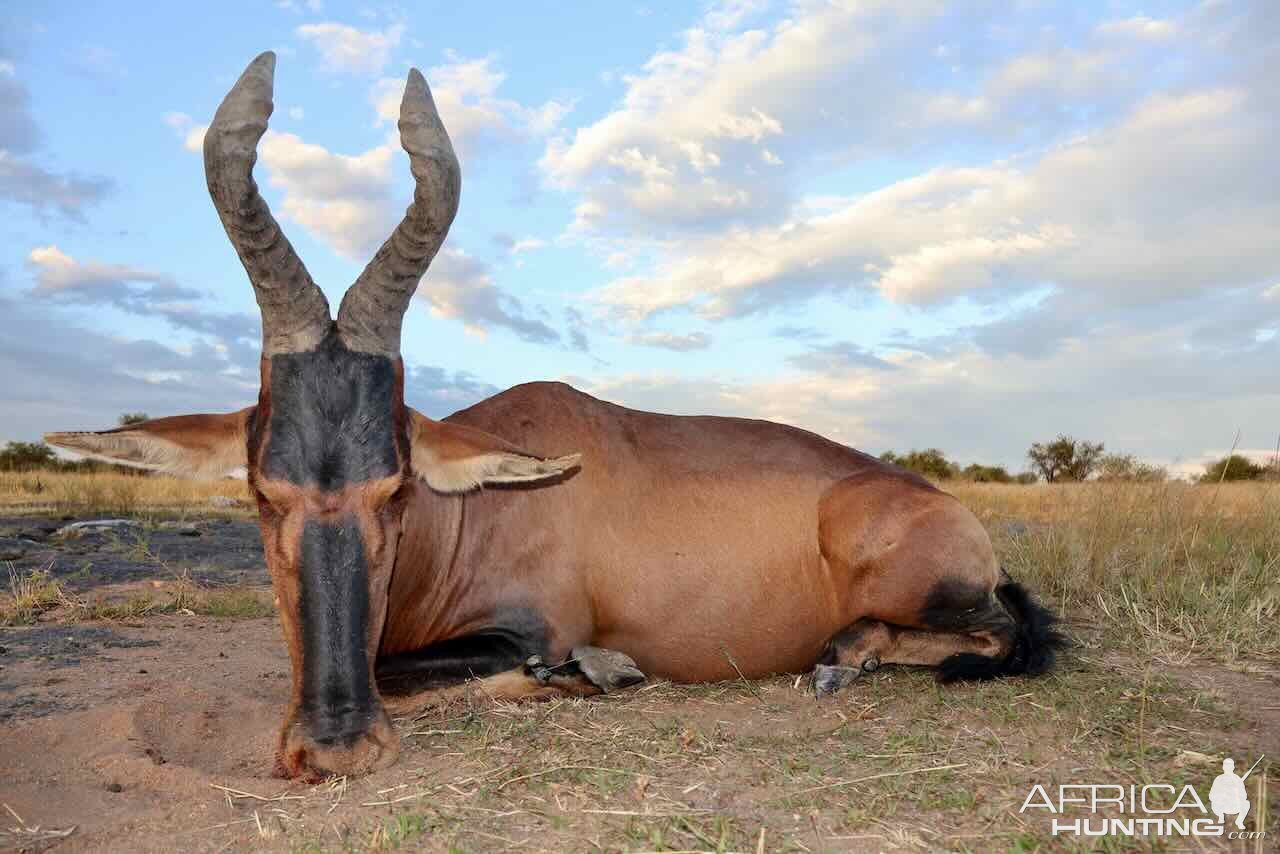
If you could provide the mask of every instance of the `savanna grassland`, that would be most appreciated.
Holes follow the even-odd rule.
[[[0,598],[0,701],[12,696],[0,741],[0,803],[0,845],[67,850],[648,850],[721,851],[922,850],[1275,850],[1271,840],[1074,840],[1051,836],[1044,811],[1018,811],[1033,785],[1192,783],[1204,799],[1222,756],[1233,756],[1241,770],[1266,753],[1248,789],[1273,830],[1280,816],[1275,797],[1261,810],[1258,788],[1280,747],[1280,484],[943,484],[983,520],[1008,571],[1059,610],[1075,646],[1047,678],[943,687],[925,671],[884,667],[828,702],[814,701],[803,676],[682,687],[661,681],[593,700],[514,705],[458,694],[398,701],[393,710],[405,744],[399,765],[367,778],[306,787],[269,778],[273,731],[287,692],[288,663],[273,620],[265,573],[245,551],[239,576],[219,572],[220,554],[252,538],[250,502],[242,482],[196,483],[128,474],[0,474],[0,514],[14,521],[125,516],[140,524],[91,539],[55,538],[3,568],[12,584]],[[96,584],[94,565],[121,567],[120,583]]]

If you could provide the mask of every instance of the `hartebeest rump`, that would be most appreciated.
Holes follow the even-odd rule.
[[[422,74],[410,71],[398,124],[417,187],[406,216],[343,299],[336,319],[258,193],[251,170],[272,109],[273,54],[254,59],[219,107],[203,142],[208,188],[257,295],[264,325],[258,405],[232,414],[167,417],[106,432],[50,433],[46,441],[81,453],[172,472],[216,476],[243,466],[258,504],[263,540],[294,674],[277,757],[279,773],[310,778],[364,772],[393,763],[399,743],[383,707],[376,677],[485,678],[485,693],[506,697],[598,694],[653,675],[689,682],[812,670],[815,691],[824,696],[883,663],[936,666],[943,681],[1044,672],[1061,642],[1051,615],[1001,572],[984,528],[959,502],[915,475],[800,429],[762,421],[658,415],[615,406],[558,383],[523,384],[437,422],[404,404],[399,327],[408,302],[450,227],[461,189],[457,161]]]

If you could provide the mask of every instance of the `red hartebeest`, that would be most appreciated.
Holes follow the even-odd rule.
[[[405,406],[399,336],[403,312],[452,222],[461,188],[458,165],[422,74],[410,71],[398,124],[417,187],[406,216],[342,300],[336,319],[258,193],[251,171],[272,107],[273,54],[255,58],[220,106],[203,141],[207,183],[219,215],[255,289],[264,324],[258,405],[235,413],[164,418],[104,432],[50,434],[49,443],[86,454],[173,472],[216,475],[244,466],[259,509],[263,540],[292,664],[292,691],[279,744],[278,770],[288,776],[362,773],[394,762],[399,747],[374,678],[487,676],[485,692],[506,697],[599,693],[655,675],[685,682],[811,670],[818,695],[829,694],[882,663],[936,666],[944,680],[1042,673],[1061,642],[1051,615],[1001,572],[984,528],[959,502],[914,475],[800,429],[761,421],[651,414],[611,405],[555,382],[521,385],[438,422]]]

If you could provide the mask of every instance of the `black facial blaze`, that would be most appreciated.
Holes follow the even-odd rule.
[[[334,332],[314,351],[271,356],[271,392],[270,439],[261,462],[264,474],[269,478],[336,491],[349,484],[390,476],[399,470],[394,414],[396,383],[394,363],[388,357],[349,351]]]
[[[374,717],[367,656],[368,576],[364,545],[355,518],[346,517],[335,522],[307,521],[303,527],[300,565],[302,656],[302,704],[312,738],[321,744],[348,745],[367,730]]]

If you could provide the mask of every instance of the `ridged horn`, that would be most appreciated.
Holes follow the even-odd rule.
[[[344,296],[337,317],[338,330],[349,349],[395,357],[399,355],[402,319],[418,284],[445,239],[459,204],[461,178],[458,162],[423,75],[416,68],[410,70],[402,101],[398,126],[403,147],[408,154],[415,185],[414,198],[403,219]]]
[[[207,184],[214,206],[254,288],[262,316],[263,355],[313,350],[332,327],[328,302],[276,222],[251,175],[257,156],[256,148],[266,129],[273,107],[274,52],[267,51],[254,58],[222,101],[205,136],[203,148]]]

